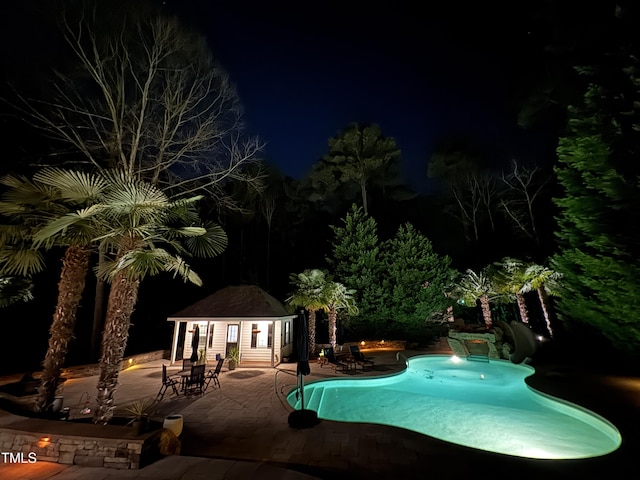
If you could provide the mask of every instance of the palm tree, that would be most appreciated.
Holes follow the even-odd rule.
[[[547,328],[551,338],[553,338],[553,331],[551,323],[548,305],[548,296],[555,296],[559,295],[558,283],[562,276],[561,274],[547,267],[535,264],[533,264],[527,267],[525,274],[528,280],[526,285],[527,291],[532,290],[536,290],[540,302]]]
[[[323,308],[328,312],[329,322],[329,340],[332,347],[335,347],[336,343],[337,317],[338,310],[344,310],[351,315],[358,315],[358,309],[353,298],[354,290],[349,290],[342,284],[338,282],[330,281],[326,283],[322,293],[323,303]]]
[[[58,298],[51,325],[48,348],[44,360],[41,381],[34,407],[35,412],[45,411],[54,399],[58,387],[61,370],[65,360],[75,325],[77,309],[83,292],[89,264],[91,237],[95,235],[91,222],[83,216],[84,208],[98,200],[106,185],[103,179],[95,175],[52,169],[46,169],[34,175],[33,181],[20,177],[6,176],[1,182],[9,188],[0,204],[0,212],[14,221],[13,225],[3,225],[1,265],[3,272],[16,273],[24,276],[40,271],[44,266],[38,247],[50,248],[57,246],[65,247],[62,270],[58,286]],[[44,222],[68,213],[80,207],[75,224],[70,228],[48,236],[41,228]]]
[[[104,242],[107,251],[115,253],[115,258],[98,269],[98,276],[111,282],[102,345],[97,400],[94,421],[106,423],[112,417],[114,399],[120,367],[127,341],[130,318],[136,303],[139,284],[145,277],[164,272],[170,272],[198,285],[202,282],[178,254],[187,254],[187,248],[202,257],[218,255],[226,246],[226,236],[220,227],[214,225],[207,228],[181,225],[193,225],[198,218],[193,205],[202,197],[196,197],[173,202],[160,190],[147,182],[132,180],[121,172],[106,172],[104,176],[108,186],[98,202],[88,208],[59,217],[44,227],[39,234],[44,238],[52,237],[90,220],[93,228],[91,232],[102,232],[91,240],[95,243]],[[162,246],[166,246],[177,253],[173,254]]]
[[[459,303],[469,306],[476,306],[479,301],[486,328],[492,327],[492,318],[491,314],[490,301],[497,296],[486,268],[479,273],[475,273],[472,269],[467,269],[465,273],[456,284],[452,286],[450,295],[456,297]]]
[[[309,351],[314,353],[316,348],[316,310],[326,307],[323,299],[324,291],[327,282],[325,273],[321,270],[317,269],[306,269],[302,273],[290,275],[290,282],[295,288],[294,292],[284,301],[289,305],[293,307],[303,307],[309,312],[308,321]]]
[[[508,257],[506,257],[494,265],[497,269],[495,271],[494,282],[497,292],[508,296],[515,299],[520,313],[521,319],[523,323],[529,323],[528,312],[524,295],[528,290],[528,284],[527,265],[520,260]]]
[[[227,239],[223,230],[215,224],[207,227],[175,226],[176,221],[189,225],[196,216],[193,204],[202,197],[197,197],[171,202],[160,190],[148,183],[126,181],[125,188],[114,191],[106,200],[104,214],[108,223],[116,226],[113,230],[103,237],[116,253],[114,261],[106,264],[100,276],[112,282],[108,299],[99,366],[97,405],[94,415],[94,422],[107,423],[113,414],[113,402],[121,364],[127,343],[130,320],[136,303],[139,286],[144,278],[163,272],[171,273],[199,286],[203,283],[199,277],[178,254],[188,254],[181,242],[202,257],[212,257],[223,252],[227,244]],[[175,254],[159,246],[164,244],[176,250]]]

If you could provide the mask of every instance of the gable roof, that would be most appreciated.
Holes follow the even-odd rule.
[[[294,315],[285,309],[282,303],[257,286],[246,285],[248,286],[230,286],[222,289],[170,316],[169,318],[180,317],[232,318],[241,317],[280,317]]]

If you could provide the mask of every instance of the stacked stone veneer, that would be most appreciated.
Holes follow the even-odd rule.
[[[128,433],[123,435],[114,431],[103,436],[99,433],[109,431],[110,426],[98,425],[73,425],[69,422],[24,419],[17,421],[22,425],[28,425],[31,420],[37,428],[19,429],[10,424],[6,425],[8,418],[4,417],[0,423],[0,446],[2,452],[22,453],[24,458],[29,458],[29,454],[35,453],[37,461],[45,461],[63,464],[124,469],[136,469],[154,461],[157,432],[139,436]],[[63,430],[78,430],[78,432],[66,433],[58,433]],[[72,428],[59,428],[64,425]]]
[[[81,424],[70,422],[25,418],[0,411],[0,451],[16,454],[22,453],[25,460],[29,454],[35,453],[37,461],[46,461],[64,464],[74,464],[84,466],[117,468],[122,469],[137,469],[158,459],[159,454],[158,445],[163,430],[139,436],[133,435],[131,427],[105,425]],[[122,363],[122,370],[131,365],[140,364],[155,360],[168,358],[168,351],[162,350],[127,357]],[[98,364],[68,368],[63,371],[63,376],[67,378],[80,377],[97,374]],[[49,438],[45,443],[44,438]]]
[[[503,341],[503,335],[501,330],[496,327],[492,331],[483,333],[471,332],[463,332],[452,330],[449,331],[447,340],[452,351],[455,355],[462,356],[466,356],[470,355],[469,344],[481,342],[486,344],[488,350],[487,354],[488,358],[499,359],[508,359],[512,348],[510,344]]]
[[[336,348],[338,352],[349,352],[350,345],[358,346],[360,350],[370,350],[374,349],[378,350],[382,349],[391,350],[405,350],[406,345],[406,341],[386,340],[383,341],[379,340],[365,340],[365,345],[362,346],[361,342],[356,342],[346,343],[342,345],[337,345]],[[316,344],[316,348],[318,352],[323,348],[327,348],[331,346],[331,344]]]
[[[159,350],[156,351],[133,355],[125,358],[121,363],[121,371],[133,365],[141,364],[157,360],[169,358],[169,350]],[[61,376],[66,379],[83,377],[97,375],[99,372],[99,364],[90,364],[86,365],[74,366],[62,369]],[[33,376],[38,377],[37,373]],[[130,358],[132,362],[128,362]]]

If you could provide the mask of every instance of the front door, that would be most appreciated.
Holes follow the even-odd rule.
[[[238,346],[239,324],[229,324],[227,327],[227,335],[226,348],[225,357],[228,356],[229,352],[231,348],[237,348]]]

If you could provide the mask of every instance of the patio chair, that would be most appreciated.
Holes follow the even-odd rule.
[[[172,388],[173,392],[178,396],[179,394],[178,390],[176,386],[180,383],[177,379],[171,377],[167,374],[167,370],[166,365],[162,364],[162,385],[156,397],[156,401],[161,401],[163,398],[168,388]]]
[[[205,367],[204,363],[199,365],[192,365],[190,375],[186,378],[184,387],[184,391],[187,396],[198,394],[202,395],[204,393],[205,373]]]
[[[225,358],[220,358],[214,370],[210,370],[205,376],[205,381],[204,390],[206,391],[212,379],[214,383],[214,387],[216,386],[220,389],[220,385],[218,375],[220,374],[222,366],[224,362]]]
[[[348,369],[348,364],[341,361],[336,358],[335,353],[333,347],[329,347],[324,349],[324,356],[329,364],[333,367],[336,372],[339,370],[345,373]]]
[[[183,359],[182,371],[183,370],[190,370],[193,365],[195,365],[196,364],[189,359]]]
[[[374,361],[366,358],[360,350],[358,345],[350,345],[350,353],[356,364],[356,365],[360,365],[363,370],[367,367],[373,367]]]

